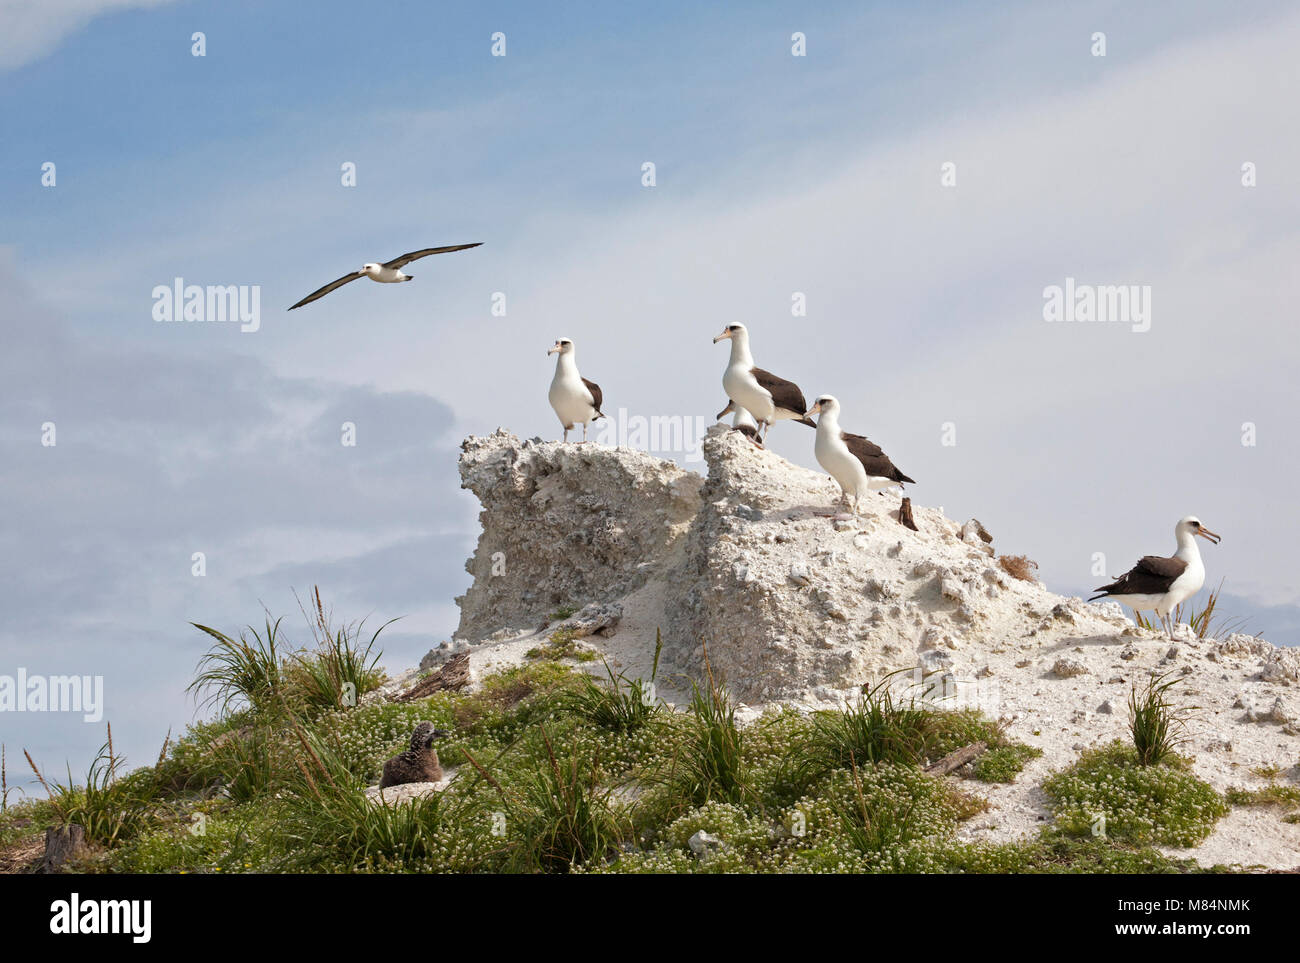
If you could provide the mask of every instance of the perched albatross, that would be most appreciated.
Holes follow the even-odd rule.
[[[729,413],[733,413],[732,428],[744,434],[752,443],[761,448],[763,447],[762,443],[759,438],[759,426],[747,409],[729,400],[728,404],[715,418],[719,420]]]
[[[567,443],[567,433],[579,422],[583,427],[583,443],[587,440],[588,423],[604,416],[600,409],[603,402],[603,393],[598,384],[580,376],[574,357],[574,342],[567,338],[559,338],[547,354],[558,353],[555,372],[548,394],[548,398],[564,429],[563,441]]]
[[[815,455],[818,462],[837,482],[842,490],[842,500],[846,502],[852,496],[852,510],[857,514],[859,496],[869,491],[877,491],[916,482],[899,470],[879,447],[863,436],[841,431],[839,424],[840,403],[833,395],[821,395],[807,414],[819,414],[816,426]]]
[[[430,248],[408,253],[383,263],[367,263],[360,269],[342,277],[322,287],[293,305],[287,310],[293,310],[318,299],[346,284],[363,277],[382,283],[394,283],[412,280],[412,276],[405,274],[401,269],[412,261],[431,255],[459,251],[480,246],[482,242]]]
[[[1089,599],[1111,598],[1138,612],[1154,609],[1172,639],[1172,627],[1168,616],[1177,606],[1200,590],[1204,582],[1205,570],[1195,537],[1199,536],[1217,544],[1221,538],[1203,526],[1195,516],[1186,516],[1177,523],[1175,530],[1178,547],[1173,557],[1145,556],[1131,570],[1111,583],[1096,590],[1099,594]]]
[[[755,366],[750,350],[747,329],[743,324],[733,323],[727,326],[722,333],[713,339],[714,343],[726,339],[732,340],[729,362],[723,377],[724,390],[731,401],[747,410],[763,429],[763,437],[775,420],[794,420],[813,428],[816,424],[805,416],[806,402],[800,389],[793,383]]]

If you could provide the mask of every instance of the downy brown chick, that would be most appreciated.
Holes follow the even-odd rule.
[[[420,722],[413,731],[408,749],[387,761],[384,765],[379,788],[411,783],[436,782],[444,778],[438,755],[432,744],[435,739],[447,736],[447,732],[436,729],[431,722]]]

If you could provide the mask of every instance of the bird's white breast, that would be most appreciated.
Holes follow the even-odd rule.
[[[762,421],[772,422],[775,411],[771,394],[760,385],[750,370],[752,366],[747,364],[730,364],[724,373],[723,380],[724,390],[730,400],[747,409],[756,418]]]
[[[562,361],[557,366],[548,394],[549,401],[562,423],[566,425],[591,422],[596,414],[591,393],[583,383],[575,366],[564,365]]]
[[[1204,583],[1205,573],[1204,565],[1198,554],[1196,558],[1189,560],[1189,564],[1182,574],[1172,583],[1166,595],[1165,608],[1170,609],[1189,598],[1201,589]]]
[[[824,430],[819,426],[816,435],[814,450],[817,461],[841,486],[848,494],[855,495],[867,492],[869,488],[867,474],[862,464],[852,453],[840,437],[837,429]]]
[[[377,268],[366,272],[367,277],[375,281],[382,283],[393,283],[405,280],[407,276],[399,269],[385,267],[381,265]]]

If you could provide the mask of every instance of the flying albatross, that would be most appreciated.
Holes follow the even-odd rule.
[[[1221,538],[1203,526],[1195,516],[1186,516],[1177,523],[1175,530],[1178,548],[1173,557],[1145,556],[1131,570],[1111,583],[1096,590],[1099,594],[1089,599],[1111,598],[1138,612],[1154,609],[1172,639],[1172,627],[1168,616],[1177,606],[1200,590],[1204,582],[1205,570],[1195,537],[1199,536],[1217,544]]]
[[[727,405],[715,418],[719,420],[729,413],[733,414],[732,423],[732,429],[740,432],[758,447],[763,448],[762,443],[759,439],[759,426],[747,409],[730,400]]]
[[[869,491],[878,491],[915,482],[896,467],[882,449],[863,436],[842,431],[839,425],[840,403],[833,395],[821,395],[807,414],[820,414],[816,424],[815,455],[818,463],[835,479],[842,489],[842,500],[846,502],[852,497],[852,511],[857,514],[859,496]]]
[[[588,423],[604,416],[602,411],[603,393],[598,384],[580,376],[574,357],[574,342],[567,338],[559,338],[547,354],[558,353],[555,372],[548,394],[548,398],[564,429],[563,441],[567,442],[567,433],[578,423],[583,424],[583,443],[587,440]]]
[[[401,269],[412,261],[431,255],[459,251],[479,246],[482,242],[430,248],[408,253],[383,263],[367,263],[360,269],[342,277],[320,288],[292,306],[288,310],[295,309],[319,299],[338,288],[362,277],[368,277],[374,281],[382,283],[394,283],[412,280],[412,276],[405,274]]]
[[[763,438],[776,420],[794,420],[813,428],[816,424],[805,416],[806,402],[800,389],[793,383],[755,366],[749,347],[748,332],[743,324],[731,323],[714,339],[714,343],[726,339],[732,340],[729,362],[723,377],[724,390],[731,401],[749,411],[763,430]]]

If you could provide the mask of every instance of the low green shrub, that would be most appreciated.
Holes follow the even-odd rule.
[[[1157,765],[1143,765],[1134,747],[1118,741],[1084,752],[1072,766],[1047,778],[1042,787],[1053,799],[1057,827],[1073,836],[1098,835],[1139,844],[1159,843],[1184,847],[1195,846],[1209,835],[1216,821],[1228,812],[1227,802],[1211,787],[1194,775],[1186,761],[1173,757]]]

